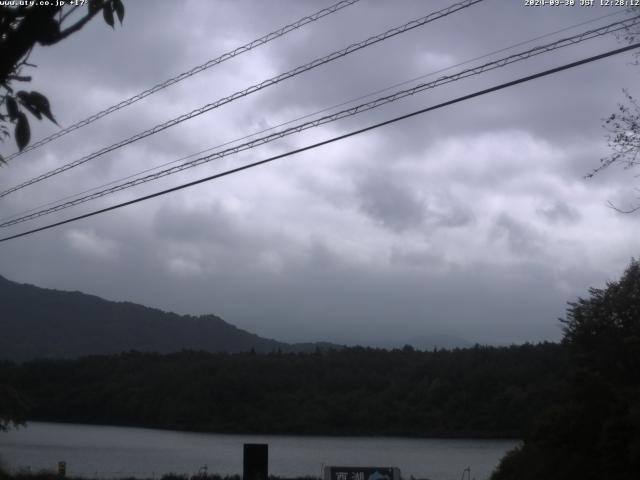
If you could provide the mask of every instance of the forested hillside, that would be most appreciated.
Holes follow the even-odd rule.
[[[166,355],[134,352],[108,356],[95,356],[72,360],[55,360],[0,364],[0,377],[20,390],[32,403],[29,419],[55,421],[126,425],[218,432],[485,437],[521,437],[537,415],[556,399],[564,386],[566,351],[556,343],[508,347],[478,347],[460,350],[421,352],[408,348],[391,351],[357,348],[310,353],[232,354],[214,354],[188,351]]]
[[[215,315],[193,316],[175,314],[127,302],[114,302],[78,292],[68,292],[48,289],[12,282],[0,276],[0,304],[2,308],[0,319],[0,359],[21,361],[39,358],[70,358],[93,354],[110,354],[133,350],[166,353],[189,349],[217,352],[261,351],[314,349],[313,344],[292,345],[260,337],[231,325]]]

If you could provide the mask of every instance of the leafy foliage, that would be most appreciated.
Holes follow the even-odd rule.
[[[28,67],[34,67],[28,61],[29,54],[36,45],[49,46],[57,43],[78,31],[97,14],[102,11],[105,22],[114,28],[114,12],[121,24],[124,17],[124,6],[121,0],[89,0],[86,13],[78,18],[76,14],[80,7],[76,5],[50,5],[46,6],[28,2],[16,2],[16,6],[0,5],[0,107],[4,106],[4,112],[0,111],[0,141],[13,135],[19,150],[22,151],[29,143],[31,136],[29,120],[23,109],[39,120],[44,117],[57,124],[47,98],[39,92],[22,90],[16,92],[12,83],[19,82],[29,82],[32,78],[23,74],[23,70]],[[0,162],[6,162],[0,154]],[[13,124],[13,131],[7,126]],[[72,18],[76,19],[72,22],[68,20]]]
[[[564,322],[564,343],[570,354],[570,371],[568,388],[562,400],[549,409],[529,434],[523,446],[506,457],[494,475],[494,480],[518,479],[523,480],[539,478],[554,479],[568,478],[621,480],[640,477],[640,312],[640,263],[633,260],[619,281],[608,283],[605,289],[590,289],[590,297],[570,304]]]
[[[609,282],[604,289],[590,288],[590,297],[570,304],[564,324],[565,343],[571,347],[578,363],[582,367],[620,385],[640,386],[640,378],[637,374],[640,370],[640,262],[633,260],[618,282]]]

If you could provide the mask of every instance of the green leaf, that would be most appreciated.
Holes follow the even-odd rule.
[[[44,115],[51,121],[57,125],[58,124],[51,112],[49,100],[45,96],[40,93],[36,91],[31,91],[28,95],[29,103],[37,109],[39,113]]]
[[[7,112],[8,113],[9,117],[12,121],[16,119],[19,112],[19,109],[16,101],[13,97],[7,96],[5,100],[6,104]]]
[[[16,142],[20,151],[22,151],[26,147],[29,142],[30,138],[30,129],[27,117],[23,112],[19,112],[17,118],[15,130],[15,136]]]
[[[103,6],[103,16],[106,23],[113,28],[114,28],[114,20],[113,11],[111,5],[108,3]]]
[[[117,15],[117,16],[120,23],[121,25],[124,17],[125,9],[123,4],[121,0],[113,0],[113,8]]]

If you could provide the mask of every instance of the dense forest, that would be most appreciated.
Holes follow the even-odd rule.
[[[31,406],[29,419],[40,420],[140,426],[218,432],[477,437],[522,437],[538,414],[558,400],[565,382],[566,350],[555,343],[508,347],[488,347],[422,352],[409,347],[391,351],[366,348],[352,348],[304,353],[214,353],[187,351],[165,355],[134,352],[69,360],[38,360],[20,364],[5,362],[0,364],[0,378],[21,391]]]

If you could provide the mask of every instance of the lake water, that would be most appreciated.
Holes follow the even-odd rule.
[[[387,466],[399,467],[404,478],[411,476],[436,480],[459,480],[464,469],[471,467],[471,478],[486,479],[504,454],[516,445],[515,441],[491,440],[462,440],[387,438],[330,437],[207,434],[136,428],[30,422],[27,427],[0,434],[0,458],[11,469],[29,468],[33,470],[55,469],[58,461],[67,461],[67,474],[101,478],[113,478],[127,476],[156,477],[169,472],[193,474],[206,464],[209,473],[242,474],[242,447],[244,443],[269,443],[269,474],[288,477],[301,476],[320,476],[322,465]]]

